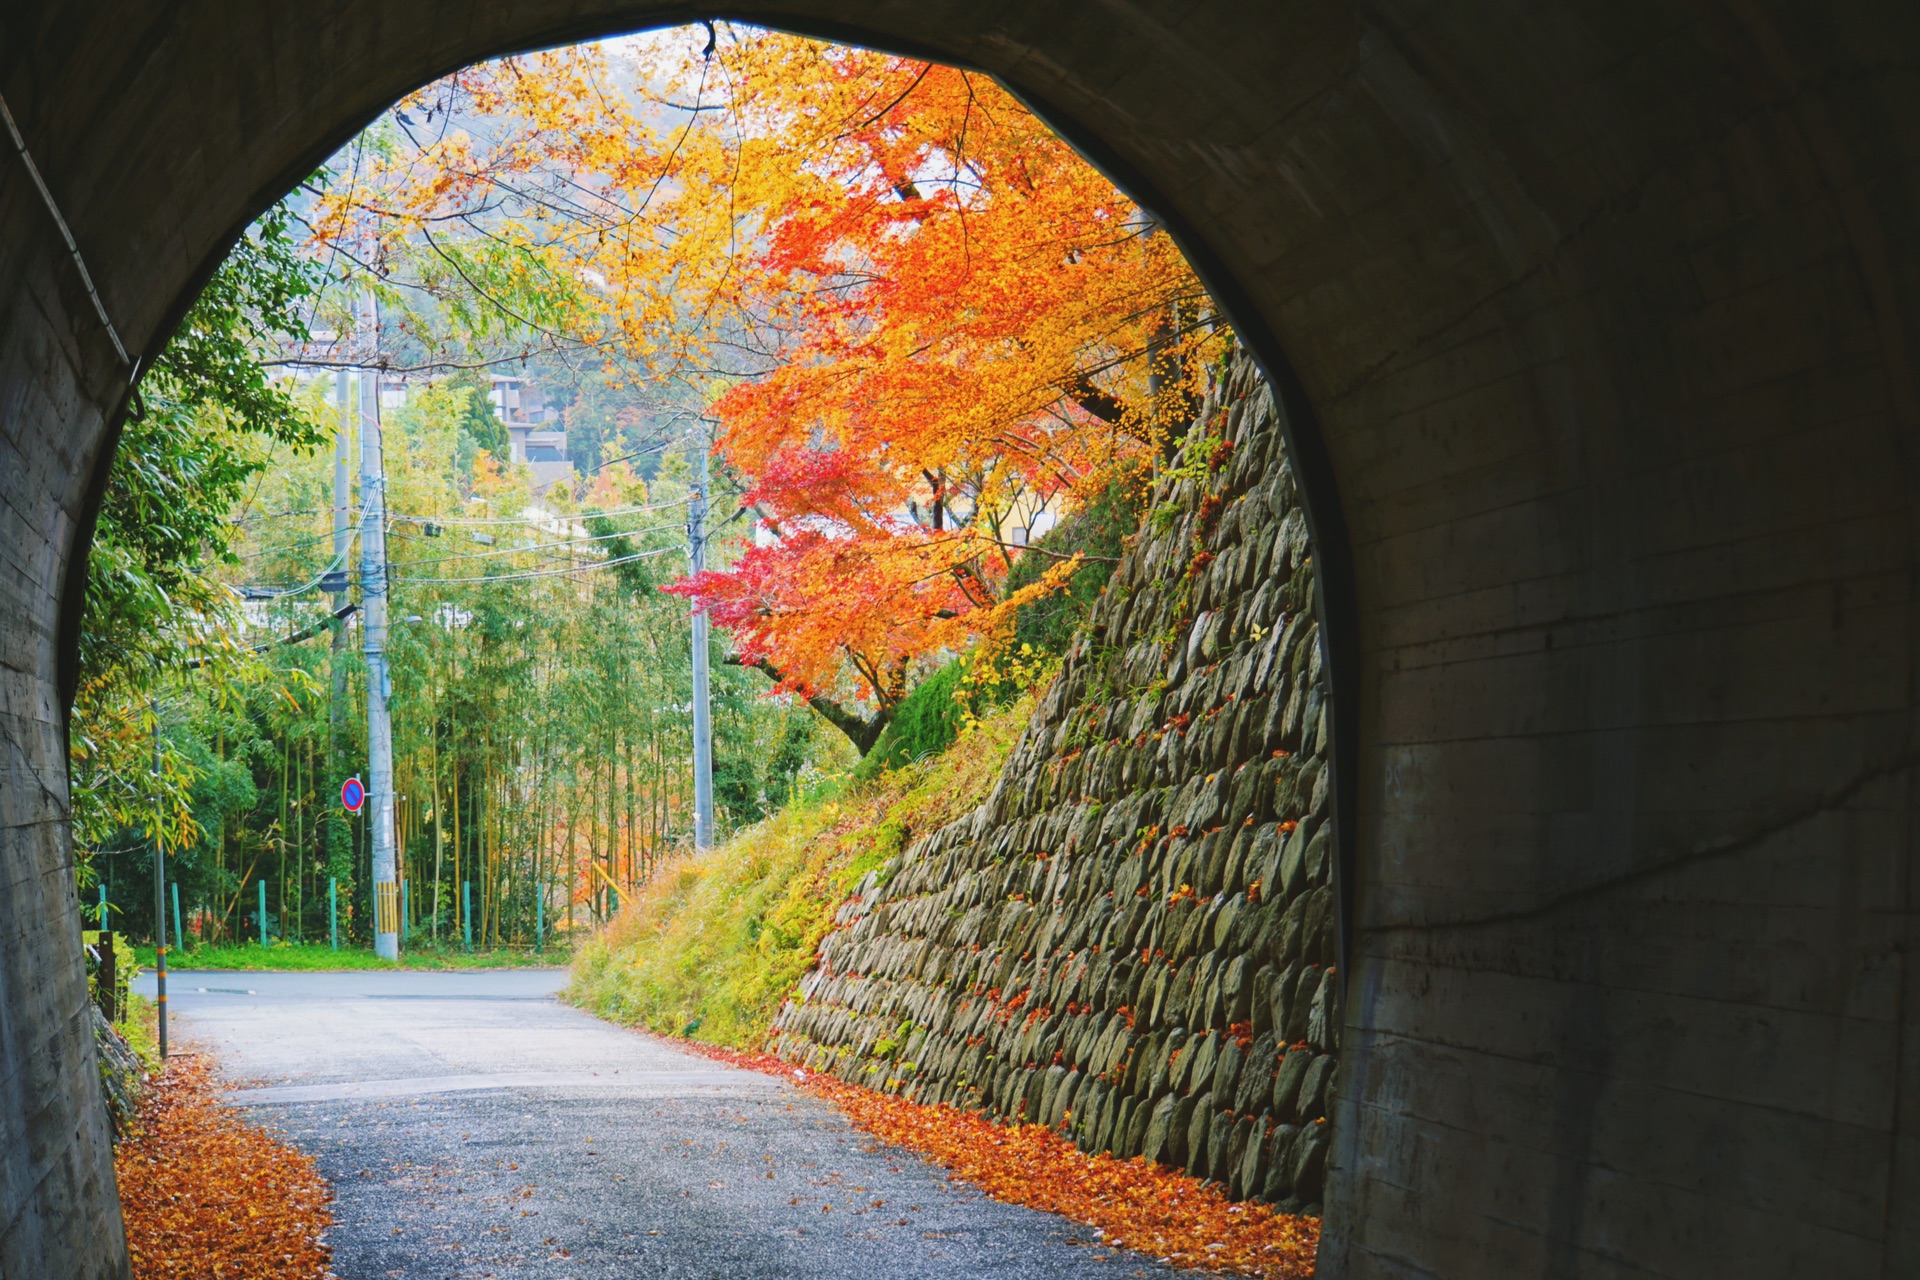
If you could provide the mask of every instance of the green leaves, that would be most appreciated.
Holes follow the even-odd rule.
[[[196,837],[194,785],[206,766],[168,740],[157,774],[151,762],[154,728],[147,702],[163,677],[193,664],[236,661],[243,653],[232,632],[232,600],[208,572],[230,557],[230,513],[268,464],[274,447],[311,448],[323,435],[284,388],[269,381],[258,352],[308,337],[304,312],[316,278],[288,235],[289,212],[283,202],[244,236],[146,374],[114,459],[90,554],[73,725],[73,799],[76,828],[84,845],[98,845],[126,828],[147,828],[162,811],[173,848],[188,844]]]
[[[284,444],[314,446],[321,442],[321,428],[303,415],[285,390],[270,383],[259,352],[310,339],[305,315],[319,275],[315,266],[300,256],[288,229],[292,216],[284,200],[267,213],[239,241],[146,374],[142,387],[147,400],[195,414],[218,414],[227,430]]]

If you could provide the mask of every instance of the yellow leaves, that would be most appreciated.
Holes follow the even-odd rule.
[[[135,1280],[326,1280],[331,1252],[319,1239],[331,1221],[331,1194],[308,1157],[240,1119],[232,1109],[221,1105],[205,1058],[172,1058],[165,1076],[149,1084],[141,1097],[136,1130],[115,1151],[116,1174]]]

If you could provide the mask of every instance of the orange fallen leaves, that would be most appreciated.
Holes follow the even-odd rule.
[[[689,1046],[709,1056],[771,1074],[802,1078],[803,1087],[834,1102],[858,1127],[887,1142],[927,1156],[997,1200],[1058,1214],[1101,1230],[1103,1244],[1150,1254],[1174,1266],[1279,1280],[1301,1280],[1314,1274],[1320,1229],[1317,1219],[1280,1213],[1261,1203],[1231,1201],[1219,1187],[1141,1157],[1123,1161],[1109,1155],[1090,1156],[1043,1125],[1004,1126],[955,1107],[922,1105],[822,1075],[800,1072],[772,1055],[739,1053],[696,1044]]]
[[[115,1166],[135,1280],[329,1280],[330,1251],[319,1237],[331,1223],[330,1191],[309,1157],[241,1119],[235,1110],[220,1103],[209,1064],[197,1057],[173,1058],[164,1077],[148,1084],[140,1100],[135,1130],[115,1151]]]

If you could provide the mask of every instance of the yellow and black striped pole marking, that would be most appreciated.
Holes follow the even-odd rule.
[[[400,909],[398,884],[393,881],[382,881],[377,885],[376,904],[376,932],[384,934],[395,934],[399,932]]]

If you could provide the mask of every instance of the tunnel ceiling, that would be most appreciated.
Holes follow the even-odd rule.
[[[1909,3],[1335,3],[794,1],[729,5],[726,15],[922,52],[997,74],[1170,221],[1278,385],[1320,552],[1351,925],[1340,1093],[1329,1160],[1324,1275],[1920,1275],[1920,1003],[1912,848],[1915,355],[1914,151],[1920,146],[1920,8]],[[150,351],[242,225],[399,94],[481,56],[713,12],[548,0],[13,4],[0,13],[0,84],[129,346]],[[0,840],[11,893],[0,897],[0,1141],[0,1273],[115,1274],[98,1129],[54,1067],[84,1061],[62,784],[61,618],[127,380],[34,191],[0,154]]]

